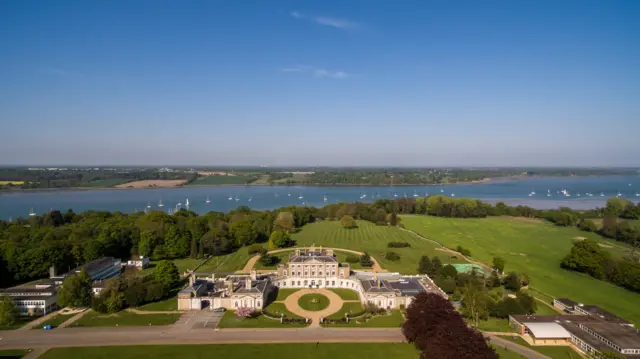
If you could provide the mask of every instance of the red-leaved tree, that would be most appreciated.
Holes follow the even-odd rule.
[[[480,332],[467,326],[462,317],[445,298],[433,293],[422,293],[415,298],[407,309],[407,319],[402,328],[404,334],[408,341],[414,344],[418,349],[422,351],[421,358],[456,359],[499,359],[494,349],[490,347]]]

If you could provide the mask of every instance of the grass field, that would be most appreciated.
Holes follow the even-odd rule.
[[[310,311],[321,311],[329,306],[329,298],[322,294],[313,293],[311,294],[306,294],[300,297],[298,301],[298,305],[303,309]]]
[[[501,359],[520,359],[527,358],[517,353],[504,348],[496,345],[492,345]]]
[[[500,338],[507,340],[526,347],[549,357],[553,359],[576,359],[581,358],[574,350],[567,346],[531,346],[524,340],[520,337],[516,335],[515,340],[513,336],[500,336]]]
[[[283,301],[290,295],[299,290],[300,289],[288,289],[278,288],[278,292],[277,296],[276,301]]]
[[[336,319],[340,319],[344,318],[346,313],[355,314],[361,312],[362,312],[363,308],[360,302],[345,302],[339,311],[330,315],[329,314],[329,318]]]
[[[290,312],[283,303],[270,303],[267,308],[265,308],[269,313],[278,315],[283,314],[287,317],[292,318],[302,318]]]
[[[268,318],[259,314],[255,317],[249,318],[241,318],[237,316],[234,311],[228,310],[224,314],[217,327],[222,329],[225,328],[296,328],[305,327],[309,324],[302,323],[282,324],[279,320]]]
[[[301,231],[292,235],[293,239],[297,241],[297,246],[309,246],[313,244],[319,246],[350,249],[363,252],[367,252],[378,260],[379,264],[384,268],[390,271],[406,274],[417,274],[417,266],[422,255],[439,256],[443,263],[465,263],[460,259],[450,259],[446,253],[434,250],[437,245],[419,238],[412,234],[396,227],[378,226],[366,221],[357,221],[358,228],[350,229],[342,228],[338,221],[323,221],[305,225]],[[397,261],[389,261],[384,258],[384,253],[388,251],[387,244],[392,241],[408,242],[412,246],[407,248],[394,248],[393,251],[399,254],[401,258]]]
[[[237,251],[228,255],[212,257],[208,260],[206,264],[199,268],[197,272],[209,273],[218,272],[234,272],[238,270],[242,270],[247,262],[253,255],[248,254],[247,248],[241,248]]]
[[[401,313],[401,312],[397,310],[393,310],[390,315],[379,315],[372,318],[365,322],[360,319],[355,319],[351,320],[347,323],[329,324],[323,324],[323,326],[330,327],[343,327],[366,328],[396,328],[401,327],[404,322],[404,318]]]
[[[208,345],[155,345],[61,348],[50,349],[39,358],[42,359],[57,359],[80,358],[105,359],[138,359],[142,357],[150,357],[156,359],[171,359],[175,358],[186,359],[218,358],[233,359],[277,359],[302,357],[306,359],[386,359],[390,358],[401,359],[418,359],[419,353],[411,344],[401,343],[319,343],[289,343],[287,344],[230,344]]]
[[[0,331],[3,330],[14,330],[19,328],[32,321],[33,320],[37,319],[37,317],[19,316],[16,320],[16,321],[13,325],[7,326],[0,326]]]
[[[344,300],[359,300],[359,294],[355,291],[349,289],[341,288],[333,288],[329,290],[337,294]]]
[[[204,261],[204,259],[197,259],[186,258],[182,259],[175,259],[171,261],[176,265],[180,274],[187,270],[193,269],[194,268]],[[151,261],[148,267],[138,272],[139,274],[144,275],[151,274],[155,272],[155,267],[159,261]]]
[[[70,327],[104,327],[129,326],[169,325],[172,324],[180,318],[180,314],[137,314],[125,311],[112,314],[103,314],[91,311],[70,325]]]
[[[537,308],[536,309],[535,314],[542,315],[559,315],[560,313],[552,308],[542,303],[539,302],[535,304],[537,304]]]
[[[148,303],[141,306],[136,309],[146,311],[178,311],[177,298],[177,290],[174,294],[163,300],[156,302]]]
[[[509,326],[509,320],[507,319],[495,318],[491,317],[487,320],[480,320],[479,323],[478,329],[483,331],[494,332],[514,332],[514,329]]]
[[[243,185],[250,181],[254,180],[254,177],[240,176],[215,175],[214,175],[210,175],[210,176],[199,178],[189,184],[190,185],[228,185],[241,184]]]
[[[8,185],[10,184],[15,186],[18,185],[23,185],[24,183],[24,181],[0,181],[0,185]]]
[[[41,330],[44,326],[49,325],[51,325],[53,329],[54,328],[55,328],[75,315],[76,314],[68,314],[66,315],[60,314],[57,315],[51,318],[37,326],[35,326],[30,329],[34,330],[39,329]]]
[[[578,273],[561,269],[559,264],[562,258],[569,252],[576,237],[589,237],[611,248],[604,247],[616,257],[624,254],[624,246],[602,238],[595,234],[580,231],[574,228],[558,227],[545,222],[533,223],[507,218],[461,219],[442,218],[429,216],[402,216],[402,222],[406,227],[426,237],[437,241],[451,248],[461,245],[470,249],[473,258],[487,264],[491,263],[494,256],[502,256],[506,262],[505,271],[525,272],[530,276],[532,289],[554,297],[567,297],[579,302],[598,305],[611,312],[640,325],[640,312],[637,308],[637,304],[640,300],[640,294],[631,292],[606,282]]]
[[[28,351],[19,349],[13,349],[11,350],[0,350],[0,358],[1,358],[10,359],[8,358],[17,359],[22,358],[27,355]]]

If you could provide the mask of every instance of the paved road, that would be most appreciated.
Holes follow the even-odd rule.
[[[311,329],[307,328],[297,329],[277,329],[233,330],[229,329],[217,331],[204,327],[200,329],[193,328],[186,330],[169,326],[161,327],[80,328],[68,328],[45,331],[36,330],[23,332],[10,331],[0,332],[0,349],[23,348],[39,348],[85,346],[139,345],[144,344],[205,344],[228,343],[279,343],[302,342],[401,342],[405,339],[399,329],[351,329],[325,328]]]

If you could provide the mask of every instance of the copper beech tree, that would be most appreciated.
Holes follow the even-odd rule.
[[[408,341],[414,344],[421,352],[421,359],[431,358],[446,359],[498,359],[499,357],[495,350],[489,346],[481,333],[467,326],[460,314],[455,310],[449,301],[439,295],[432,293],[422,293],[415,298],[407,309],[407,319],[402,328],[404,334]]]

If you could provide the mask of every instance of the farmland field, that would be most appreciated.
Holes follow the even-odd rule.
[[[39,357],[43,359],[88,358],[97,359],[137,359],[144,356],[159,359],[177,358],[186,359],[208,358],[245,359],[274,359],[302,357],[309,359],[358,359],[362,358],[377,359],[395,358],[400,359],[419,359],[419,354],[413,345],[404,343],[323,343],[319,345],[315,343],[289,343],[285,344],[229,344],[207,345],[154,345],[60,348],[51,349]]]
[[[8,184],[15,185],[23,185],[24,183],[24,181],[0,181],[0,185],[10,185]]]
[[[443,218],[428,216],[402,216],[402,222],[407,228],[427,238],[435,240],[450,248],[460,245],[470,249],[473,259],[490,264],[494,256],[501,256],[506,260],[505,272],[513,271],[525,272],[530,276],[532,289],[555,297],[567,297],[583,303],[598,305],[624,318],[636,323],[640,323],[640,311],[637,305],[640,300],[640,295],[600,280],[578,273],[561,269],[560,261],[570,251],[573,241],[582,238],[590,238],[596,240],[615,256],[623,256],[625,245],[604,239],[596,234],[583,232],[573,228],[558,227],[546,222],[535,223],[506,218],[464,219]]]
[[[100,187],[102,188],[111,187],[123,184],[128,182],[132,182],[134,180],[128,179],[103,179],[105,180],[100,180],[83,183],[78,185],[80,187]]]
[[[311,246],[311,245],[349,249],[368,253],[377,259],[381,267],[392,272],[399,272],[405,274],[417,274],[417,266],[422,255],[432,256],[436,255],[445,263],[465,263],[461,258],[451,259],[447,253],[435,250],[436,244],[424,240],[408,232],[395,227],[381,226],[365,221],[357,221],[358,228],[348,229],[343,228],[338,221],[323,221],[305,225],[301,231],[292,235],[293,239],[297,241],[296,246]],[[410,243],[411,247],[403,248],[387,248],[387,243],[393,241]],[[390,250],[399,254],[401,259],[397,261],[392,261],[384,259],[384,253]]]

